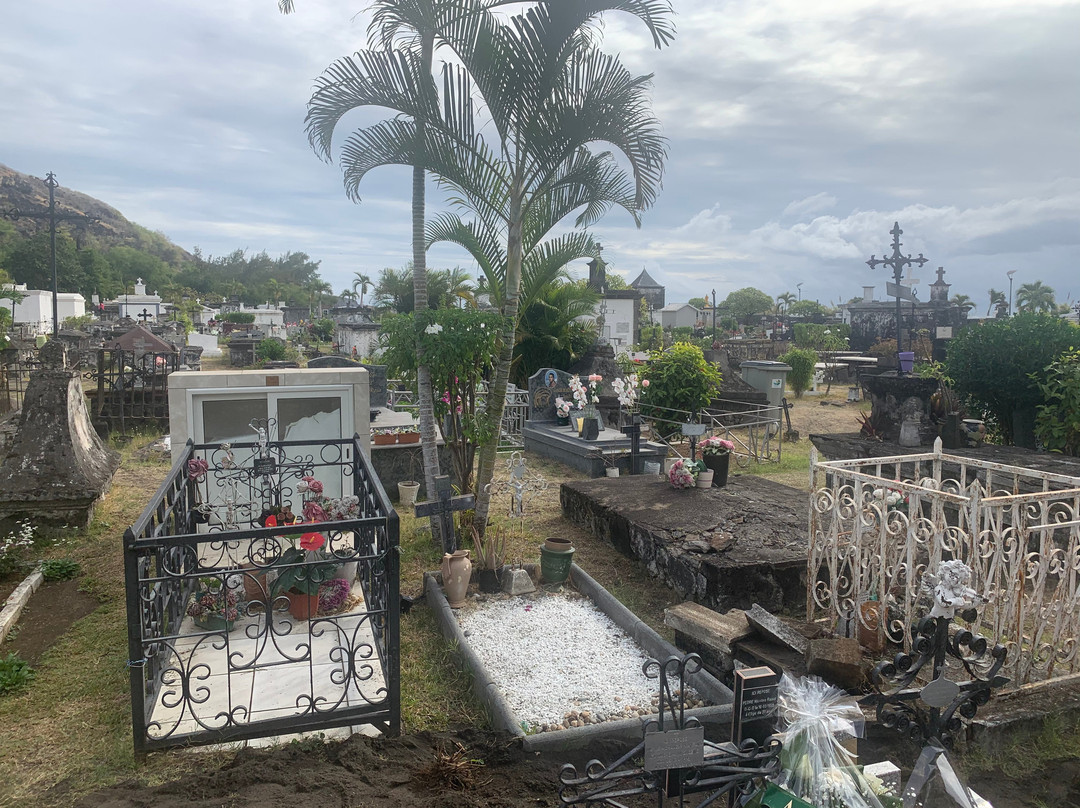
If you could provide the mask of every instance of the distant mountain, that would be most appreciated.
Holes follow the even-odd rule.
[[[128,220],[116,209],[93,197],[60,185],[55,192],[57,211],[82,214],[99,219],[93,224],[67,223],[60,226],[80,247],[91,246],[105,250],[115,246],[131,246],[153,255],[173,266],[192,260],[193,256],[160,233],[151,231]],[[22,173],[0,164],[0,215],[16,208],[19,212],[45,212],[48,208],[48,189],[43,179]],[[17,232],[24,237],[48,229],[48,223],[44,220],[21,217],[13,221]]]

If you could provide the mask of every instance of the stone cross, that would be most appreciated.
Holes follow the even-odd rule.
[[[435,499],[415,504],[415,514],[417,518],[425,516],[438,519],[440,525],[444,552],[452,553],[457,549],[456,542],[456,535],[453,522],[453,512],[467,510],[474,507],[475,498],[472,494],[453,496],[450,478],[446,475],[439,475],[434,478],[435,482]]]
[[[136,316],[144,322],[144,323],[155,315],[151,315],[145,307],[142,312]]]

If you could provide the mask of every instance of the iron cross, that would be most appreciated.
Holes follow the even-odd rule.
[[[473,494],[453,496],[450,478],[446,475],[435,476],[435,499],[415,504],[415,514],[417,518],[426,516],[439,521],[443,543],[444,552],[452,553],[457,549],[456,542],[456,535],[453,522],[453,512],[467,510],[473,508],[475,499]]]
[[[904,268],[916,264],[921,267],[929,260],[920,253],[917,258],[913,258],[909,255],[905,256],[900,253],[900,247],[902,243],[899,239],[903,232],[899,227],[898,222],[894,222],[894,227],[890,232],[893,237],[892,249],[893,253],[891,257],[879,259],[874,255],[866,262],[873,270],[879,265],[892,268],[894,276],[894,282],[897,289],[896,302],[896,329],[897,349],[898,353],[902,350],[901,339],[901,324],[902,320],[901,303],[899,292]]]

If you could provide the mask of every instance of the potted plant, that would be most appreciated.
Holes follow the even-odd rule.
[[[289,602],[289,612],[298,620],[309,619],[317,614],[321,587],[336,577],[340,567],[320,551],[327,540],[323,534],[314,531],[302,534],[298,547],[289,547],[273,565],[279,571],[273,586],[274,597],[284,594]]]
[[[669,473],[669,480],[672,486],[677,489],[684,489],[693,488],[696,483],[695,471],[697,466],[684,459],[678,459],[671,466]]]
[[[230,631],[238,615],[239,596],[231,581],[232,577],[200,576],[194,598],[187,608],[187,614],[192,617],[197,626],[206,630],[219,631]]]
[[[420,432],[414,427],[401,427],[397,432],[397,442],[400,444],[412,444],[419,443],[420,439]]]
[[[396,429],[391,427],[377,427],[372,429],[372,439],[373,445],[379,446],[386,445],[391,445],[397,443],[397,436]]]
[[[698,444],[701,453],[704,466],[713,472],[711,485],[715,487],[724,487],[727,483],[731,453],[735,447],[733,441],[714,436],[705,439]]]
[[[416,476],[418,453],[413,452],[409,454],[409,479],[398,481],[399,504],[404,508],[410,508],[414,507],[417,499],[420,483],[417,479],[411,479]]]
[[[499,592],[501,575],[505,565],[506,541],[507,537],[501,525],[488,528],[485,535],[481,537],[475,527],[471,528],[475,554],[475,568],[477,572],[477,584],[481,591],[489,594]]]

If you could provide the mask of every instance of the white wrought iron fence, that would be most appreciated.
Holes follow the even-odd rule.
[[[1004,671],[1014,685],[1080,672],[1077,638],[1080,631],[1080,478],[941,453],[940,439],[930,453],[854,460],[818,462],[816,450],[812,451],[807,607],[808,620],[827,617],[842,625],[878,633],[878,640],[899,643],[910,652],[910,625],[927,611],[930,599],[921,591],[923,575],[945,560],[961,559],[973,570],[972,588],[988,600],[971,629],[1007,646],[1009,654]],[[875,600],[879,603],[870,610],[859,607]]]

